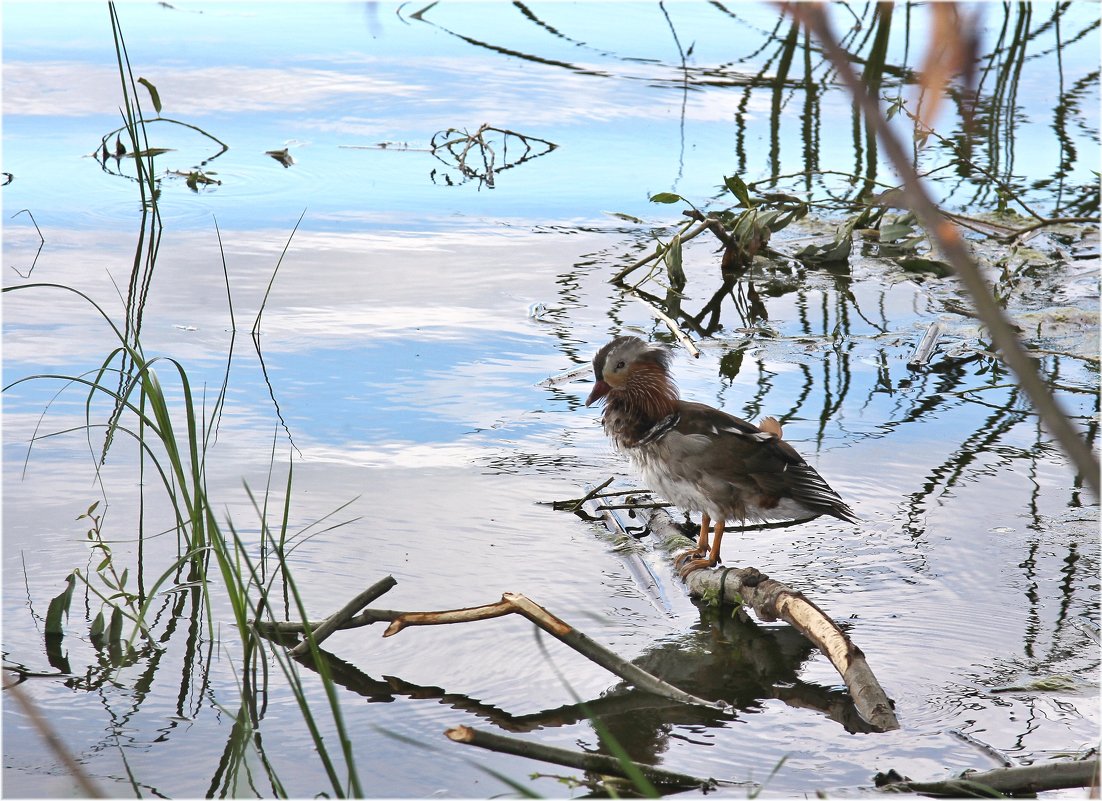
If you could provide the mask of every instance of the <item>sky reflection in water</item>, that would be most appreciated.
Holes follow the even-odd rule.
[[[789,438],[863,515],[860,528],[819,521],[792,531],[731,538],[731,559],[777,573],[845,618],[899,707],[906,731],[889,739],[855,738],[814,708],[835,698],[836,674],[776,630],[701,617],[670,581],[672,612],[661,609],[633,578],[610,534],[534,503],[579,494],[583,485],[630,473],[582,404],[588,380],[541,388],[542,379],[585,363],[610,335],[629,329],[668,338],[642,306],[606,284],[611,273],[655,247],[649,225],[669,224],[681,207],[648,204],[649,193],[672,190],[704,203],[733,171],[751,180],[769,175],[771,89],[717,85],[762,66],[748,57],[776,22],[772,7],[687,4],[666,5],[694,68],[717,67],[714,84],[683,91],[677,49],[658,5],[533,4],[541,27],[514,5],[438,4],[419,22],[389,5],[213,5],[118,7],[135,71],[158,85],[166,116],[199,125],[231,146],[204,167],[223,183],[191,194],[180,178],[164,177],[160,205],[167,225],[144,317],[145,351],[179,358],[212,403],[233,336],[214,218],[220,228],[235,322],[229,396],[207,471],[220,511],[255,546],[262,520],[247,492],[271,487],[267,524],[279,518],[287,459],[295,458],[291,518],[296,576],[312,613],[326,613],[386,572],[400,579],[385,606],[433,609],[492,602],[502,590],[521,590],[622,653],[659,665],[688,688],[738,702],[739,718],[719,726],[683,713],[607,718],[640,757],[703,775],[759,779],[786,754],[791,757],[770,787],[779,793],[868,787],[874,769],[891,766],[918,779],[978,765],[974,748],[944,735],[959,726],[1019,758],[1077,746],[1097,735],[1097,713],[1076,694],[991,695],[989,688],[1048,672],[1097,677],[1087,627],[1097,631],[1097,513],[1006,377],[979,359],[916,373],[905,362],[926,325],[939,321],[948,351],[979,341],[951,283],[907,273],[874,252],[856,252],[847,271],[761,266],[769,328],[748,326],[725,300],[722,331],[696,361],[678,351],[675,368],[683,394],[747,417],[782,416]],[[87,156],[118,122],[119,88],[105,8],[7,3],[4,30],[5,209],[31,209],[47,241],[32,278],[81,288],[117,317],[138,231],[136,187]],[[359,733],[381,728],[425,742],[491,708],[518,718],[571,701],[526,624],[510,621],[466,630],[337,636],[332,650],[361,673],[341,704]],[[44,708],[66,719],[71,746],[105,785],[124,774],[113,739],[122,731],[129,768],[170,796],[206,794],[227,728],[191,682],[200,674],[177,637],[147,689],[127,674],[116,688],[81,686],[101,657],[80,635],[65,638],[75,679],[37,684]],[[25,384],[4,396],[5,645],[10,663],[49,673],[35,612],[87,558],[79,515],[97,497],[90,450],[81,433],[37,442],[24,478],[26,444],[57,384]],[[96,369],[114,344],[106,327],[73,295],[36,290],[5,295],[4,377]],[[424,151],[433,132],[488,122],[548,139],[560,148],[500,175],[495,188],[439,185],[443,165]],[[356,741],[359,764],[374,796],[481,795],[499,791],[455,749],[443,747],[428,770],[386,736]],[[1047,331],[1045,368],[1084,425],[1097,416],[1097,362],[1083,361],[1044,308],[1064,287],[1059,270],[1035,268],[1012,287],[1011,304]],[[1029,61],[1018,90],[1016,138],[999,164],[1029,183],[1053,172],[1051,58]],[[135,454],[119,447],[102,473],[117,550],[128,553],[137,524]],[[41,795],[41,749],[5,706],[6,786],[16,795]],[[821,98],[818,165],[850,171],[855,161],[848,101]],[[716,291],[718,254],[702,238],[686,249],[686,308],[700,308]],[[802,96],[786,91],[776,144],[779,173],[803,169]],[[152,125],[155,143],[179,148],[158,158],[159,169],[193,168],[214,153],[194,130]],[[305,752],[295,701],[280,689],[269,699],[270,752]],[[595,666],[551,648],[556,667],[581,696],[595,699],[617,682]],[[5,265],[29,266],[39,242],[27,215],[5,220]],[[288,441],[248,334],[282,251],[303,208],[307,211],[273,283],[261,326],[264,362]],[[1064,53],[1066,86],[1097,67],[1097,31]],[[597,747],[591,726],[579,721],[533,734],[551,745]],[[72,389],[51,407],[47,430],[83,423],[83,393]],[[786,251],[833,236],[833,223],[817,223],[776,238]],[[1069,129],[1080,154],[1097,150],[1096,121],[1079,114]],[[291,795],[319,792],[325,781],[306,767],[287,778]],[[216,693],[234,686],[230,657],[208,666]],[[1098,6],[1072,5],[1063,31],[1082,29]],[[477,761],[518,777],[532,766],[481,754]],[[150,563],[175,552],[171,533],[147,543]],[[963,205],[973,187],[951,178],[938,189]],[[146,530],[168,528],[172,516],[150,502]],[[1091,160],[1074,162],[1068,184],[1090,183]],[[285,146],[296,161],[286,170],[264,153]],[[482,47],[469,39],[509,46],[526,59]],[[1055,193],[1036,189],[1029,199],[1048,209]],[[103,705],[132,711],[105,725]],[[544,780],[533,789],[554,796],[567,790]],[[637,214],[649,223],[636,225],[606,212]],[[1042,238],[1034,244],[1049,255],[1060,243]]]

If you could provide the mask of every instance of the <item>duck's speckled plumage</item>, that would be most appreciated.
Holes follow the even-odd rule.
[[[621,336],[604,345],[594,359],[596,383],[586,405],[604,398],[603,428],[616,446],[627,454],[640,471],[646,485],[683,510],[701,512],[713,521],[756,522],[826,515],[853,522],[858,520],[847,504],[797,452],[777,434],[781,430],[775,420],[765,424],[768,430],[703,404],[681,400],[669,373],[670,353],[664,347],[649,345],[638,337]]]

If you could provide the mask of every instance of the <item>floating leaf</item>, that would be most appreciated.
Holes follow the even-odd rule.
[[[827,245],[810,245],[795,254],[795,258],[807,263],[822,264],[846,262],[852,250],[852,241],[851,230],[847,227],[837,238]]]
[[[129,156],[135,158],[140,158],[151,157],[175,150],[171,148],[149,148],[144,150],[134,152]]]
[[[266,151],[265,154],[271,157],[280,163],[285,169],[291,166],[295,163],[287,148],[286,149]]]
[[[951,266],[943,261],[932,259],[917,257],[908,257],[900,260],[899,264],[905,271],[915,273],[928,273],[940,278],[944,278],[952,275],[953,271]]]
[[[606,214],[632,223],[643,224],[643,220],[630,214],[618,212],[603,212]]]
[[[894,223],[891,223],[880,226],[879,238],[881,243],[891,243],[914,235],[915,231],[913,226],[908,224]]]

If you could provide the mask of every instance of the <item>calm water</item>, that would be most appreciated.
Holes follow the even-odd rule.
[[[840,93],[823,85],[809,101],[801,49],[783,86],[773,84],[787,30],[772,7],[738,4],[432,5],[283,5],[120,5],[133,72],[157,85],[165,117],[195,125],[230,146],[169,122],[149,125],[161,178],[163,235],[143,314],[143,349],[181,360],[210,411],[229,364],[228,394],[205,470],[212,504],[252,548],[281,518],[289,468],[293,574],[311,617],[322,617],[388,573],[399,582],[377,605],[397,609],[441,609],[495,602],[503,591],[522,592],[616,651],[695,693],[733,702],[736,714],[720,721],[683,708],[600,714],[636,759],[720,780],[766,781],[768,795],[853,795],[888,768],[921,780],[996,764],[958,731],[1025,765],[1098,742],[1098,509],[1005,372],[972,352],[984,339],[954,283],[906,271],[874,245],[856,246],[848,269],[807,269],[789,261],[757,261],[752,277],[769,317],[751,326],[730,298],[699,360],[678,350],[674,368],[683,394],[748,418],[780,416],[789,438],[863,517],[859,526],[819,520],[795,529],[727,537],[726,563],[757,566],[805,593],[848,628],[898,709],[901,732],[853,735],[822,711],[845,700],[837,673],[784,626],[746,624],[691,605],[661,559],[649,555],[669,603],[655,602],[609,532],[543,505],[630,470],[607,444],[585,399],[589,378],[547,386],[545,379],[585,364],[611,335],[629,330],[669,341],[668,331],[607,278],[666,238],[682,207],[649,204],[648,195],[669,190],[706,205],[726,174],[819,198],[854,195],[844,176],[800,177],[813,166],[890,184]],[[96,573],[80,513],[99,500],[105,536],[137,582],[137,532],[144,531],[142,580],[150,587],[175,559],[177,545],[164,493],[125,436],[96,475],[102,428],[110,405],[45,379],[4,393],[4,660],[103,792],[176,796],[274,794],[255,752],[236,778],[224,773],[243,666],[225,595],[212,588],[213,641],[189,594],[169,593],[153,606],[160,645],[117,671],[86,634],[101,601],[79,587],[59,652],[43,648],[44,611],[73,569]],[[616,678],[512,618],[461,626],[412,629],[384,641],[379,626],[338,633],[324,647],[344,664],[339,700],[365,792],[375,797],[490,796],[509,791],[486,766],[552,797],[570,794],[553,766],[462,748],[440,735],[460,723],[570,748],[599,749],[592,723],[552,711],[618,689]],[[141,223],[132,163],[90,156],[119,124],[120,87],[106,6],[4,3],[4,278],[7,287],[38,281],[79,288],[119,321]],[[1079,4],[1053,20],[1050,5],[1008,13],[1029,34],[1012,89],[986,73],[980,94],[996,112],[975,143],[975,159],[1045,215],[1097,214],[1098,5]],[[992,272],[1064,406],[1097,441],[1097,246],[1069,239],[1043,234],[1013,253],[974,238],[980,253],[1008,261]],[[4,384],[33,375],[95,372],[117,344],[104,320],[76,295],[45,287],[4,295]],[[272,661],[261,725],[263,748],[288,795],[332,792],[283,675]],[[435,132],[485,123],[554,142],[557,148],[498,173],[492,189],[427,151]],[[16,706],[5,699],[3,792],[10,796],[72,796],[74,783]],[[990,181],[948,164],[948,147],[934,144],[918,158],[947,207],[978,215],[998,204]],[[686,247],[685,309],[700,310],[720,287],[716,249],[702,236]],[[921,10],[896,9],[887,62],[918,68],[926,22]],[[773,241],[785,253],[829,239],[841,217],[822,213]],[[915,344],[932,321],[947,332],[930,371],[906,367]],[[985,7],[984,51],[1008,52],[1001,7]],[[873,22],[837,8],[836,23],[858,53]],[[327,744],[336,738],[320,686],[302,671]],[[263,307],[261,361],[249,333],[294,225],[305,210]],[[177,174],[201,168],[217,183],[192,191]],[[1032,681],[1065,676],[1058,691],[1027,689]],[[181,394],[165,361],[159,372],[172,398]],[[285,168],[265,152],[286,148],[295,164]],[[889,70],[883,95],[901,92]]]

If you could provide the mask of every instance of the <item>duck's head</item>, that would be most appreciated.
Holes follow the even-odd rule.
[[[677,392],[669,373],[671,355],[668,349],[660,345],[652,345],[635,336],[619,336],[600,348],[593,361],[593,365],[596,382],[586,401],[587,406],[605,398],[622,396],[626,400],[645,406],[650,399],[657,397],[662,399],[677,398]]]

